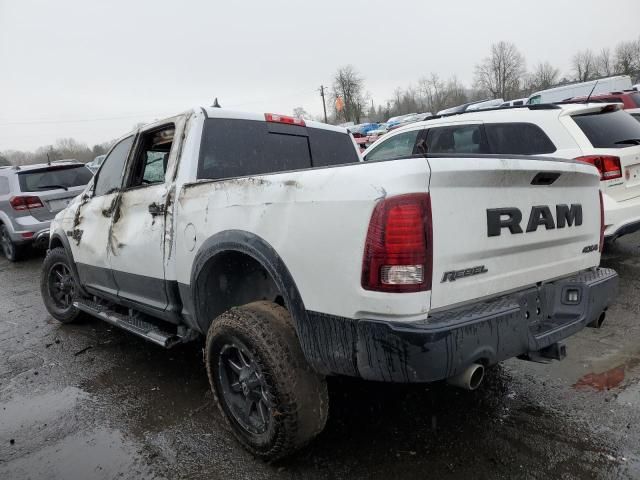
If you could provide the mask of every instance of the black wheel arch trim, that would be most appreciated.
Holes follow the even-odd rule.
[[[49,244],[49,250],[51,250],[51,246],[55,241],[59,241],[64,249],[69,260],[71,271],[77,286],[78,286],[81,294],[85,296],[89,296],[89,294],[84,288],[81,283],[77,267],[73,255],[72,249],[67,237],[65,233],[61,230],[57,230],[50,233]]]
[[[325,373],[324,362],[320,361],[310,325],[308,314],[299,291],[291,274],[283,260],[272,246],[258,235],[242,230],[227,230],[215,234],[207,239],[198,250],[193,262],[190,280],[190,295],[191,305],[195,307],[200,304],[203,293],[198,291],[198,279],[205,266],[211,259],[220,254],[232,251],[248,255],[261,264],[276,284],[283,298],[285,306],[291,315],[304,355],[313,368],[320,373]],[[197,325],[202,329],[202,333],[205,334],[213,319],[198,318],[198,310],[194,308],[192,314]]]

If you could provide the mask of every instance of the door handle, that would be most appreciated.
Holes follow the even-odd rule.
[[[148,210],[151,215],[154,216],[161,215],[165,213],[165,205],[163,204],[158,205],[158,204],[154,202],[148,206]]]

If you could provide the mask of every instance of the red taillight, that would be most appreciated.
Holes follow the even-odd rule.
[[[590,155],[576,158],[577,160],[594,165],[599,171],[601,176],[601,180],[610,180],[622,177],[622,171],[619,157],[607,155]]]
[[[13,209],[18,211],[22,211],[30,209],[40,208],[45,207],[39,197],[35,196],[15,196],[10,199],[9,202]]]
[[[302,126],[306,126],[304,119],[287,116],[269,113],[265,113],[265,119],[267,122],[280,123],[295,125]]]
[[[369,290],[392,292],[410,292],[427,291],[431,289],[432,264],[432,243],[430,199],[428,194],[416,193],[387,198],[377,204],[372,215],[365,244],[362,273],[362,288]]]
[[[605,219],[604,218],[604,209],[602,191],[599,191],[600,211],[600,220],[601,224],[600,229],[600,238],[599,251],[602,253],[604,246]]]

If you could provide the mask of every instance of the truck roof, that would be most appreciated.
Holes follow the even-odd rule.
[[[196,107],[205,112],[208,118],[220,118],[265,121],[265,113],[272,113],[276,114],[279,112],[267,112],[263,113],[238,111],[230,110],[207,106],[208,107]],[[334,131],[342,133],[348,133],[347,129],[345,128],[305,119],[305,123],[307,127]]]

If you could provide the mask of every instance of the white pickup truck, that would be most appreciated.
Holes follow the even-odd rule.
[[[115,144],[86,190],[55,218],[41,280],[42,297],[51,315],[66,324],[88,313],[165,347],[206,336],[205,363],[218,406],[240,442],[257,456],[273,459],[285,456],[312,439],[325,426],[328,410],[326,375],[345,375],[386,382],[430,382],[444,379],[472,390],[480,384],[485,368],[512,357],[543,360],[565,356],[563,340],[588,325],[599,326],[616,289],[617,275],[613,270],[598,268],[603,229],[598,170],[586,163],[519,156],[417,155],[386,161],[362,162],[352,139],[344,129],[273,114],[244,114],[213,108],[198,108],[133,131]]]

